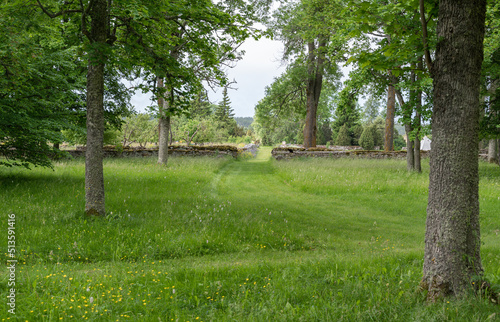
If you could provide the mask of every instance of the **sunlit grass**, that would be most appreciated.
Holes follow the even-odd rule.
[[[17,305],[15,318],[5,310],[0,310],[0,319],[37,321],[82,320],[105,321],[215,321],[316,320],[321,321],[356,320],[425,321],[494,319],[500,315],[500,308],[482,298],[426,304],[422,294],[416,292],[422,272],[428,178],[428,163],[424,162],[424,174],[407,173],[404,161],[315,159],[280,161],[269,160],[270,148],[264,148],[256,159],[248,160],[173,157],[166,168],[157,165],[154,159],[118,159],[105,161],[106,208],[109,214],[104,218],[88,218],[84,216],[84,163],[80,160],[57,163],[54,171],[36,168],[32,171],[0,168],[0,192],[1,220],[7,225],[7,214],[16,213],[17,279]],[[500,283],[500,170],[498,166],[481,163],[481,180],[480,185],[483,261],[487,278],[494,283]],[[7,270],[1,272],[1,297],[7,297]],[[0,242],[2,249],[6,249],[6,235]]]

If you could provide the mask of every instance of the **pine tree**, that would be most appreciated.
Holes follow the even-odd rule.
[[[227,93],[227,87],[224,87],[222,101],[220,101],[216,109],[215,113],[215,117],[216,119],[224,124],[230,123],[230,120],[234,118],[234,111],[231,107],[231,103]]]
[[[235,136],[237,132],[238,126],[234,118],[234,110],[232,109],[230,100],[227,93],[227,85],[223,91],[223,97],[221,102],[217,106],[214,115],[215,119],[218,123],[218,129],[227,131],[227,135],[231,136]]]

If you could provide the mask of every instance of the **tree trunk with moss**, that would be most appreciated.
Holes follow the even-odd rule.
[[[430,159],[430,177],[427,213],[423,275],[421,286],[428,291],[427,296],[431,300],[444,296],[463,296],[472,284],[472,279],[483,274],[480,252],[479,202],[478,195],[478,150],[480,75],[483,56],[483,43],[485,19],[486,0],[441,0],[439,4],[436,59],[432,69],[434,81],[434,104],[432,128],[432,147]]]
[[[107,34],[108,11],[106,0],[95,0],[89,10],[89,14],[91,21],[90,37],[92,41],[90,45],[87,79],[87,134],[85,170],[85,192],[86,200],[85,211],[87,215],[96,215],[101,216],[105,215],[105,198],[104,189],[103,156],[104,118],[103,98],[104,96],[104,68],[105,54],[102,48],[106,46]]]

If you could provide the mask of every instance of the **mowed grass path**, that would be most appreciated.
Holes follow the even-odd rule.
[[[108,217],[88,219],[82,215],[84,205],[83,184],[84,165],[81,160],[59,163],[54,170],[0,169],[0,201],[2,226],[7,227],[7,214],[16,213],[16,240],[18,265],[16,279],[16,316],[0,309],[0,320],[39,321],[81,320],[104,321],[395,321],[492,320],[500,318],[500,308],[481,297],[464,301],[443,300],[429,305],[417,290],[422,271],[428,179],[428,164],[424,163],[424,174],[406,173],[404,161],[311,159],[276,162],[270,159],[270,148],[261,148],[256,159],[244,160],[196,158],[171,158],[167,169],[156,165],[154,159],[105,160],[105,177]],[[481,201],[482,255],[487,279],[500,284],[500,167],[481,163],[480,197]],[[8,277],[5,269],[0,275],[1,295],[6,300]],[[6,233],[0,244],[6,250]]]

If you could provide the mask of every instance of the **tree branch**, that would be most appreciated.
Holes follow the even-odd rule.
[[[91,5],[92,5],[92,0],[89,4],[89,6],[85,10],[82,0],[80,0],[80,7],[82,11],[81,20],[82,33],[90,40],[88,41],[92,41],[90,32],[89,31],[87,27],[86,19],[86,15],[87,15]]]
[[[46,8],[41,4],[40,0],[37,0],[38,5],[44,13],[50,17],[51,18],[53,18],[70,13],[79,13],[82,11],[78,10],[70,9],[66,10],[62,10],[56,13],[51,12],[51,11]],[[70,3],[64,3],[67,4],[72,4]]]
[[[393,88],[395,88],[395,92],[399,102],[399,103],[402,108],[405,104],[405,102],[400,90],[396,87]]]
[[[420,18],[422,26],[422,33],[425,56],[426,65],[427,65],[429,72],[432,78],[433,72],[433,62],[432,62],[428,46],[428,41],[427,22],[425,16],[424,0],[420,0]]]
[[[387,35],[380,34],[373,32],[367,32],[367,34],[374,36],[383,38],[387,38],[389,36]]]

